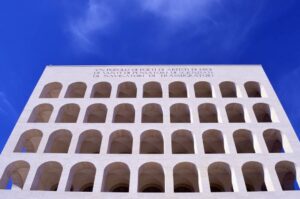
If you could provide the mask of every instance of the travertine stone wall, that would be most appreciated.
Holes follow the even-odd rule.
[[[0,194],[5,198],[63,198],[67,197],[80,198],[148,198],[152,197],[195,198],[203,197],[246,198],[300,198],[300,192],[294,189],[294,182],[300,182],[299,169],[299,141],[268,79],[261,66],[257,65],[134,65],[130,66],[47,66],[19,119],[0,157]]]

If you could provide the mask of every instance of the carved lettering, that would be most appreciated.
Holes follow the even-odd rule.
[[[188,67],[163,68],[156,67],[150,68],[143,67],[139,68],[134,68],[126,67],[122,68],[118,67],[119,68],[99,68],[94,70],[93,77],[96,78],[104,78],[102,77],[111,78],[158,78],[156,77],[163,78],[167,78],[172,77],[176,78],[181,77],[191,77],[210,78],[214,76],[212,68],[208,68],[202,67],[201,68],[195,67],[186,68]]]

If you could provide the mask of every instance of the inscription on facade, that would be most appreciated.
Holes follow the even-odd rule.
[[[142,67],[140,68],[132,68],[128,67],[120,68],[114,68],[110,67],[112,68],[99,68],[94,70],[93,77],[96,78],[106,77],[113,78],[127,78],[125,77],[132,78],[158,78],[156,77],[162,78],[183,77],[194,77],[209,78],[214,76],[212,68],[192,68],[194,67],[186,68],[182,67],[168,68],[157,68],[159,67],[151,68]]]

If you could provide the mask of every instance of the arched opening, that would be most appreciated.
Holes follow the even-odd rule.
[[[139,169],[138,184],[138,192],[164,192],[165,190],[165,178],[163,169],[161,165],[157,163],[151,162],[143,164]]]
[[[187,91],[186,86],[184,82],[176,81],[177,82],[173,82],[169,84],[169,97],[172,98],[186,98],[187,96]]]
[[[87,108],[84,120],[84,123],[105,123],[106,119],[107,111],[107,107],[103,104],[92,104]]]
[[[70,84],[67,89],[65,96],[65,98],[83,98],[85,94],[86,90],[87,87],[85,83],[81,82],[76,82],[71,84]]]
[[[193,154],[194,152],[194,143],[193,136],[191,132],[187,130],[176,130],[172,135],[172,153],[175,154]]]
[[[282,143],[282,139],[281,132],[279,130],[275,129],[268,129],[264,131],[263,134],[264,139],[269,152],[270,153],[284,153],[285,151]]]
[[[88,130],[81,133],[81,135],[79,137],[77,146],[76,151],[76,153],[91,154],[99,154],[100,152],[100,148],[102,140],[102,136],[100,132],[96,130]]]
[[[215,162],[217,163],[212,163],[208,168],[208,174],[211,192],[233,192],[232,179],[231,172],[230,168],[228,164],[223,162]]]
[[[163,154],[164,152],[164,143],[163,138],[160,131],[154,130],[147,130],[141,134],[140,141],[140,153],[143,154]]]
[[[260,86],[258,82],[253,81],[249,81],[245,83],[244,86],[246,90],[248,97],[262,97],[261,92]]]
[[[120,84],[119,84],[117,92],[117,97],[120,98],[135,98],[137,93],[137,89],[135,83],[131,82],[124,82]]]
[[[204,148],[205,153],[208,154],[225,153],[224,144],[222,133],[221,131],[215,130],[208,130],[204,132],[202,136]]]
[[[7,166],[1,178],[0,183],[0,189],[4,189],[19,190],[23,189],[30,167],[30,166],[27,162],[23,161],[16,161],[14,162],[13,162]]]
[[[170,117],[171,123],[190,123],[191,121],[190,116],[190,112],[189,108],[187,104],[177,103],[179,104],[175,104],[170,107]]]
[[[269,105],[264,103],[258,103],[254,105],[253,108],[257,121],[257,122],[262,123],[268,122],[272,122],[271,113],[271,111]]]
[[[56,123],[76,123],[77,121],[78,116],[80,109],[80,107],[76,104],[67,104],[63,106],[60,109],[56,118]]]
[[[226,109],[228,120],[231,123],[244,123],[245,121],[244,110],[242,105],[237,103],[233,103],[226,105]]]
[[[53,106],[50,104],[41,104],[37,106],[33,109],[33,110],[29,118],[28,122],[31,123],[46,123],[48,122],[53,110]]]
[[[61,164],[57,162],[51,161],[52,162],[47,162],[41,165],[38,169],[35,176],[33,183],[31,187],[31,190],[35,190],[52,191],[57,191],[58,186],[62,171],[62,166]]]
[[[62,130],[58,130],[52,133],[49,137],[45,150],[46,153],[68,153],[68,151],[72,136],[71,132],[67,130],[61,129]]]
[[[135,115],[135,111],[133,105],[129,104],[118,104],[114,109],[113,123],[134,123]]]
[[[102,191],[105,192],[129,192],[130,172],[130,171],[127,165],[123,163],[119,162],[115,162],[110,164],[105,168],[103,178],[102,187]]]
[[[237,152],[238,153],[255,153],[255,152],[252,135],[251,131],[243,129],[239,129],[233,133],[233,136]]]
[[[83,192],[92,192],[93,190],[95,176],[96,170],[95,166],[91,163],[87,162],[82,162],[78,163],[71,168],[68,179],[66,189],[66,191]]]
[[[263,168],[261,164],[257,162],[252,161],[246,163],[242,166],[242,170],[245,183],[247,191],[267,191],[267,190],[264,178],[264,172]]]
[[[219,85],[222,97],[224,98],[228,98],[232,97],[235,98],[237,97],[237,93],[235,83],[228,81],[226,81],[219,84]]]
[[[275,165],[275,169],[279,180],[283,191],[294,190],[298,190],[299,192],[299,185],[297,181],[297,178],[295,165],[293,162],[287,161],[280,161]]]
[[[131,154],[132,152],[132,144],[133,140],[132,136],[130,132],[126,130],[117,130],[110,135],[109,142],[108,153],[113,154]]]
[[[152,104],[147,104],[143,106],[142,111],[142,123],[162,123],[163,121],[163,115],[161,107],[159,104],[151,103]]]
[[[199,119],[200,123],[218,123],[218,115],[217,110],[215,105],[210,103],[206,103],[198,106],[198,111]]]
[[[94,98],[109,98],[111,93],[111,88],[112,88],[110,83],[106,82],[98,82],[100,83],[96,83],[93,87],[92,89],[91,96],[89,97]]]
[[[196,96],[198,98],[211,98],[212,96],[212,91],[211,86],[209,82],[201,81],[200,81],[194,84],[195,97]]]
[[[41,131],[36,129],[32,129],[24,132],[20,137],[16,146],[14,150],[14,152],[32,153],[38,152],[37,151],[37,150],[43,135]]]
[[[174,188],[174,192],[199,192],[198,178],[198,174],[196,166],[192,163],[186,162],[182,163],[180,163],[175,166],[173,170]]]
[[[47,83],[49,84],[45,85],[40,95],[40,98],[58,98],[62,88],[62,84],[58,82],[53,82],[51,83]]]
[[[148,82],[144,84],[143,89],[143,97],[146,98],[161,98],[162,96],[162,90],[161,86],[159,82],[157,82],[151,81],[153,82]]]

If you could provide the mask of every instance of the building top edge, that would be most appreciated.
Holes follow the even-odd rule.
[[[62,68],[66,67],[69,68],[90,67],[90,68],[97,67],[188,67],[186,66],[195,67],[258,67],[262,68],[262,65],[258,64],[148,64],[125,64],[123,65],[46,65],[46,67],[53,68]]]

